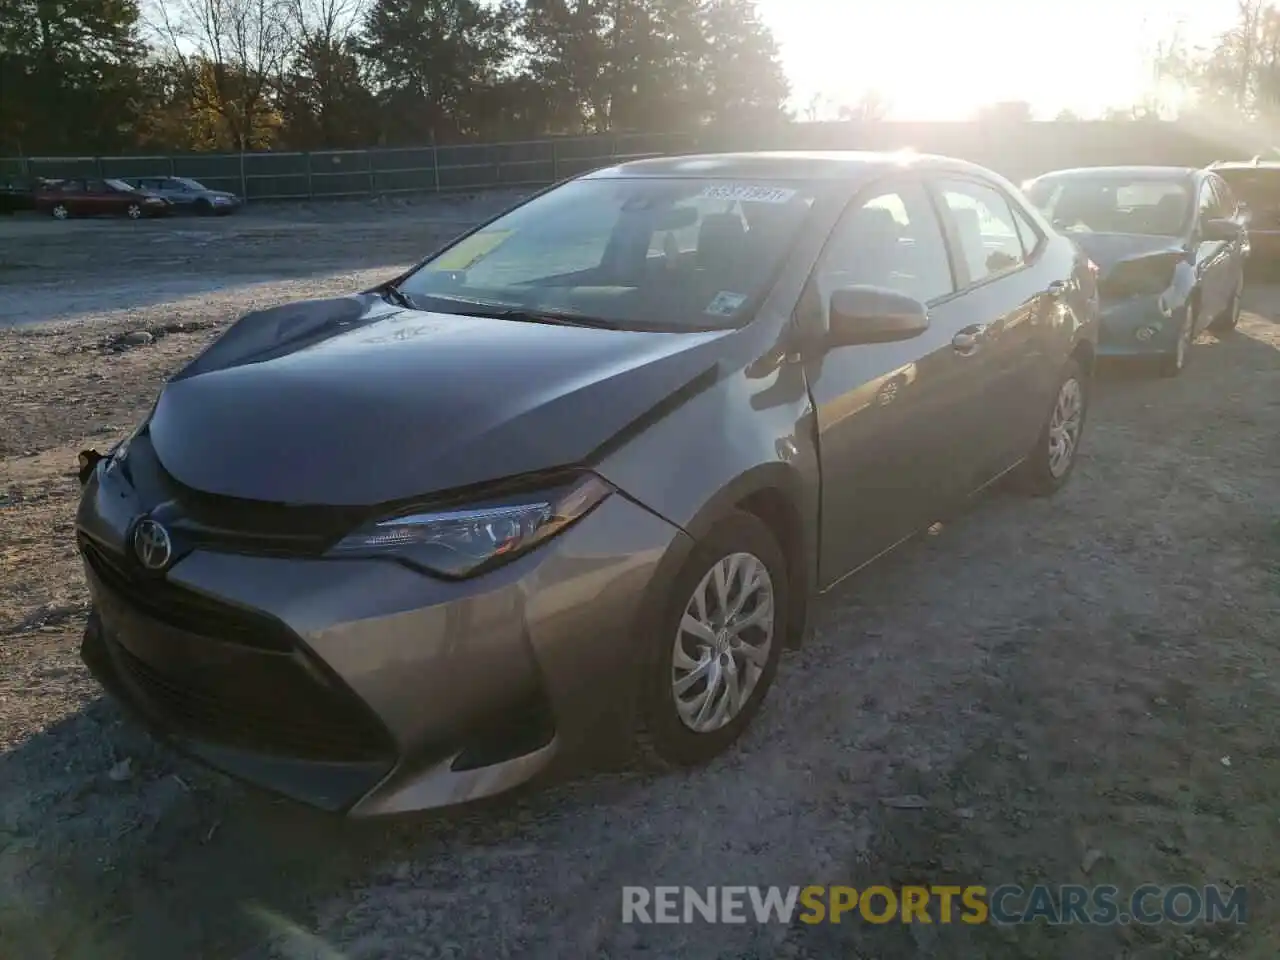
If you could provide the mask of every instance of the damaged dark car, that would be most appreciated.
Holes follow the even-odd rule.
[[[739,739],[764,701],[783,650],[805,636],[810,600],[1006,476],[1034,495],[1052,495],[1070,479],[1086,418],[1097,329],[1097,298],[1087,260],[997,175],[957,160],[855,153],[689,157],[630,162],[558,185],[485,224],[373,291],[258,311],[244,317],[165,384],[150,415],[112,451],[82,455],[77,535],[93,603],[81,653],[97,678],[143,721],[188,754],[255,785],[351,818],[403,813],[488,797],[584,763],[626,757],[663,768],[707,762]]]
[[[1233,331],[1239,319],[1248,244],[1246,213],[1225,182],[1212,171],[1173,167],[1093,167],[1050,172],[1023,186],[1028,197],[1057,228],[1078,243],[1098,267],[1102,303],[1101,356],[1156,359],[1163,375],[1176,377],[1184,370],[1196,337],[1210,327],[1221,332]]]

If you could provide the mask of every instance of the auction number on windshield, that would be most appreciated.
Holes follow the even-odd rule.
[[[699,196],[705,199],[764,203],[785,204],[795,196],[797,191],[793,189],[773,188],[743,184],[720,184],[707,186]]]

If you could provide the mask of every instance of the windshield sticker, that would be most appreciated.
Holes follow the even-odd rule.
[[[489,254],[511,236],[511,231],[482,231],[465,238],[425,266],[428,271],[444,272],[465,271]]]
[[[745,184],[717,184],[708,186],[699,194],[700,198],[706,199],[778,204],[785,204],[795,197],[797,191],[793,189],[774,188]]]
[[[726,316],[732,315],[738,311],[748,298],[745,295],[727,291],[720,291],[704,311],[709,315]]]

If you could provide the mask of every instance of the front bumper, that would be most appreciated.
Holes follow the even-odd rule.
[[[1104,301],[1101,306],[1099,338],[1097,352],[1099,356],[1121,357],[1162,355],[1174,351],[1178,336],[1186,317],[1185,305],[1164,312],[1157,296],[1139,296],[1111,302]],[[1144,338],[1139,335],[1144,331],[1150,334]]]
[[[77,524],[94,611],[82,647],[83,660],[110,692],[180,750],[233,776],[318,808],[355,817],[401,813],[461,803],[504,792],[591,748],[615,752],[629,733],[637,660],[644,655],[634,628],[656,590],[662,557],[689,546],[683,532],[615,493],[573,527],[529,555],[470,582],[431,579],[390,561],[307,559],[237,555],[201,549],[185,555],[161,579],[149,579],[130,564],[124,549],[136,514],[119,490],[104,491],[98,467],[86,485]]]

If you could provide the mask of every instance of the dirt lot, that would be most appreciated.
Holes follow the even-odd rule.
[[[104,449],[143,412],[166,375],[242,310],[291,297],[349,289],[412,259],[437,235],[481,214],[464,205],[257,213],[229,222],[0,224],[0,314],[10,321],[79,321],[0,331],[0,957],[27,960],[514,957],[851,958],[1268,958],[1280,956],[1280,430],[1280,288],[1255,288],[1238,334],[1197,344],[1186,377],[1173,383],[1113,372],[1099,382],[1082,462],[1069,490],[1048,503],[997,494],[951,525],[899,552],[822,605],[816,641],[788,659],[764,713],[740,749],[703,771],[654,779],[604,774],[470,810],[388,824],[347,825],[247,792],[156,747],[102,700],[75,656],[86,599],[71,539],[74,452],[88,444]],[[842,926],[621,926],[622,884],[998,883],[1245,884],[1250,918],[1244,927]],[[905,810],[884,801],[908,794],[924,799]]]

